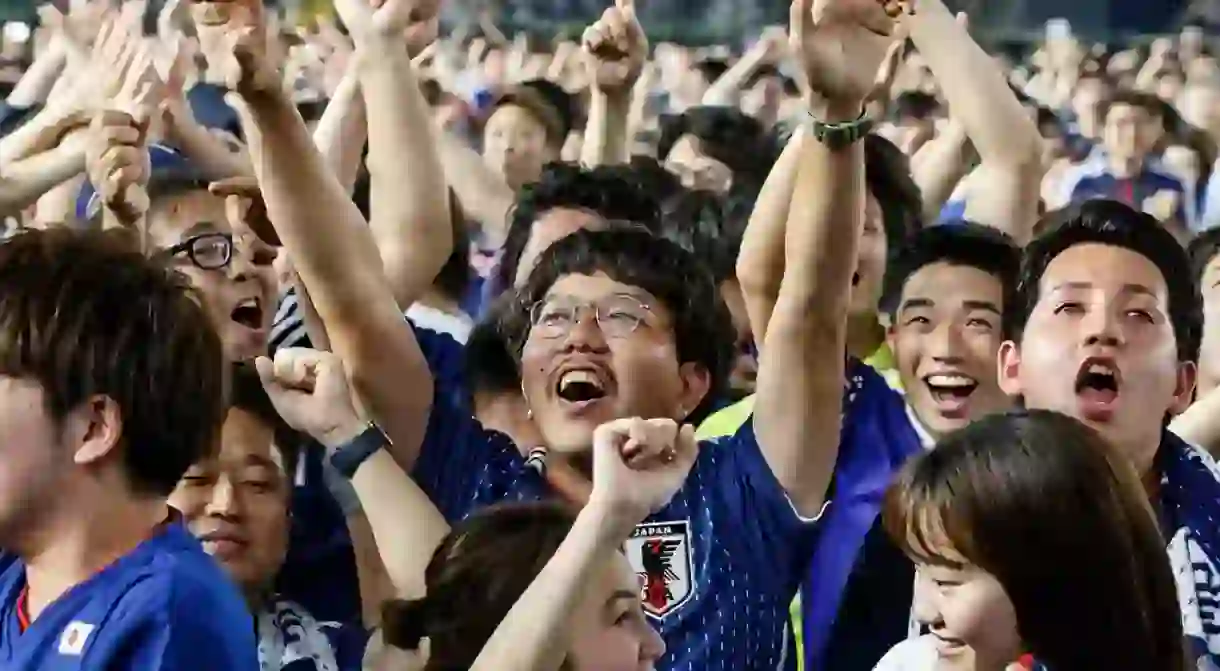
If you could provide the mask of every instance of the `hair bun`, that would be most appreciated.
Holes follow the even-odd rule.
[[[382,607],[382,622],[383,638],[386,644],[403,650],[414,651],[419,649],[421,641],[427,634],[428,605],[426,597],[422,599],[406,600],[396,599],[386,601]]]

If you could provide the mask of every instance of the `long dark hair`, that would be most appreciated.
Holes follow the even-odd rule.
[[[484,509],[456,526],[436,550],[425,572],[426,597],[418,600],[393,600],[384,605],[382,615],[383,636],[386,644],[406,650],[418,649],[422,638],[429,638],[429,655],[424,671],[464,671],[469,669],[504,618],[556,552],[571,529],[575,516],[567,507],[549,503],[504,504]]]
[[[1133,465],[1112,450],[1096,432],[1074,419],[1051,411],[1019,411],[986,417],[943,438],[935,449],[908,464],[886,495],[884,521],[891,538],[913,558],[944,563],[939,548],[946,541],[958,555],[997,578],[1013,604],[1022,641],[1041,663],[1056,671],[1094,671],[1100,669],[1182,670],[1185,666],[1180,610],[1164,541]]]

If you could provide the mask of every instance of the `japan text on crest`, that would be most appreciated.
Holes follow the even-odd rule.
[[[687,521],[647,523],[637,525],[625,548],[628,557],[641,582],[641,597],[644,610],[649,615],[656,618],[663,618],[685,604],[694,594],[694,583],[690,527]]]

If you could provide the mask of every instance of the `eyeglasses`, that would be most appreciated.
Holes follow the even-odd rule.
[[[219,270],[228,267],[232,261],[234,251],[234,240],[231,234],[215,232],[201,234],[189,237],[165,251],[166,255],[173,257],[185,254],[191,263],[198,268],[205,270]]]
[[[531,333],[543,339],[556,339],[566,336],[580,320],[582,311],[591,310],[597,324],[604,336],[615,339],[625,337],[637,330],[641,325],[648,324],[654,317],[651,307],[632,296],[619,294],[601,298],[595,301],[581,301],[567,297],[558,297],[536,303],[530,311]]]

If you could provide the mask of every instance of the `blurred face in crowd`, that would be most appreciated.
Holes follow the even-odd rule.
[[[1099,78],[1087,78],[1079,82],[1072,95],[1071,104],[1072,111],[1081,122],[1083,132],[1087,134],[1094,131],[1100,103],[1108,94],[1108,86]]]
[[[593,275],[568,275],[559,279],[531,312],[531,328],[522,352],[521,368],[523,391],[548,448],[566,454],[585,454],[590,448],[595,427],[621,417],[684,417],[698,406],[711,383],[706,371],[696,364],[679,364],[672,314],[656,298],[637,287],[621,284],[600,273]]]
[[[689,189],[710,191],[721,194],[727,193],[732,185],[733,177],[732,170],[725,164],[707,155],[702,149],[700,140],[692,135],[683,135],[672,147],[664,162],[665,168],[678,177],[684,186]]]
[[[1103,131],[1103,143],[1108,154],[1115,159],[1125,161],[1142,161],[1152,149],[1156,141],[1152,127],[1153,119],[1151,114],[1142,107],[1124,104],[1113,104],[1106,115]]]
[[[1157,79],[1155,92],[1158,98],[1171,104],[1177,101],[1183,90],[1185,83],[1184,79],[1181,73],[1174,72],[1165,74]]]
[[[875,316],[881,293],[888,251],[888,244],[879,201],[869,193],[866,198],[865,219],[861,232],[857,253],[857,267],[853,278],[850,310],[852,315],[858,317]]]
[[[511,187],[515,189],[539,179],[544,163],[554,159],[553,153],[547,144],[546,126],[525,108],[516,105],[506,104],[498,107],[487,120],[484,130],[483,157],[489,166],[505,177]]]
[[[589,210],[566,208],[551,208],[536,219],[531,228],[530,237],[523,251],[518,265],[514,283],[518,288],[524,284],[537,263],[538,258],[554,243],[582,229],[601,227],[605,222],[599,215]]]
[[[71,470],[73,451],[62,443],[63,433],[52,420],[46,409],[42,387],[35,382],[0,374],[0,545],[12,551],[21,551],[22,536],[33,524],[30,518],[50,509],[48,499],[63,489],[64,475]]]
[[[204,306],[221,336],[227,357],[232,361],[248,360],[265,353],[268,335],[276,307],[277,283],[273,266],[277,251],[263,243],[240,222],[228,222],[224,200],[201,189],[159,199],[154,202],[148,217],[149,233],[156,248],[172,252],[175,266],[187,276],[202,295]]]
[[[1199,395],[1203,395],[1220,385],[1220,255],[1212,257],[1205,269],[1200,283],[1203,300],[1204,315],[1199,363]]]
[[[912,557],[917,566],[914,612],[917,620],[928,627],[935,640],[938,657],[936,671],[980,671],[986,669],[1004,669],[1023,654],[1014,607],[1002,586],[994,576],[973,565],[950,547],[933,548],[943,559],[934,562]]]
[[[752,87],[743,92],[741,102],[742,111],[768,125],[774,123],[779,117],[779,111],[785,99],[783,82],[779,77],[767,76],[758,79]]]
[[[287,551],[289,522],[288,511],[290,487],[280,450],[274,443],[273,427],[248,411],[235,407],[230,410],[223,428],[221,449],[218,455],[189,469],[168,502],[181,512],[192,533],[202,542],[204,548],[250,596],[259,594],[269,586],[282,565]]]
[[[1004,342],[999,355],[1001,385],[1008,394],[1023,396],[1027,408],[1054,410],[1074,417],[1094,428],[1143,468],[1149,467],[1159,443],[1164,416],[1182,411],[1189,403],[1194,381],[1193,366],[1178,362],[1177,343],[1169,315],[1168,288],[1156,265],[1140,254],[1121,247],[1089,243],[1068,248],[1050,262],[1038,285],[1038,298],[1019,342]]]
[[[962,427],[972,420],[1008,406],[1008,401],[998,386],[995,361],[1002,338],[1003,289],[999,278],[977,268],[938,262],[924,266],[911,275],[905,283],[899,307],[889,330],[889,341],[908,401],[922,425],[935,438]]]
[[[639,579],[625,556],[617,552],[601,571],[572,618],[573,627],[571,649],[567,662],[577,671],[650,671],[666,649],[663,640],[646,619],[641,606]]]

